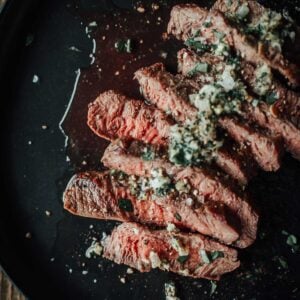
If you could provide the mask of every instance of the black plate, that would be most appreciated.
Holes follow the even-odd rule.
[[[224,277],[218,284],[216,292],[210,297],[211,283],[205,280],[195,280],[157,271],[145,274],[126,275],[126,266],[118,266],[99,258],[89,260],[84,257],[85,249],[95,235],[98,239],[103,231],[110,231],[115,223],[90,220],[72,216],[62,210],[61,196],[68,179],[75,171],[66,160],[63,136],[58,126],[72,92],[77,68],[88,66],[90,61],[91,41],[87,38],[79,16],[70,11],[70,1],[63,0],[49,1],[11,1],[1,16],[0,36],[1,104],[1,167],[2,171],[0,213],[0,262],[9,275],[28,297],[36,299],[163,299],[163,284],[168,280],[173,279],[178,287],[178,295],[183,299],[206,299],[211,297],[217,299],[287,299],[300,297],[300,263],[299,254],[294,254],[286,243],[287,236],[281,233],[283,229],[300,237],[300,164],[287,155],[281,170],[275,174],[262,174],[248,187],[254,194],[261,211],[261,221],[258,239],[254,246],[240,253],[242,264],[240,269]],[[106,1],[82,0],[78,2],[85,8],[92,8],[100,13],[102,8],[115,9],[119,6],[130,6],[132,1]],[[300,16],[295,8],[299,1],[285,1],[294,17]],[[82,53],[72,53],[67,49],[73,45],[80,46]],[[29,33],[33,33],[34,41],[26,48],[25,43]],[[31,82],[35,73],[41,78],[37,85]],[[271,4],[278,8],[283,4],[279,1]],[[52,211],[51,217],[46,217],[45,210]],[[120,283],[120,277],[126,277],[126,284]],[[24,237],[29,231],[32,236],[30,240]],[[162,1],[170,5],[174,1]],[[42,129],[42,125],[47,125],[47,129]],[[284,261],[289,266],[286,270]],[[87,275],[81,273],[87,270]]]

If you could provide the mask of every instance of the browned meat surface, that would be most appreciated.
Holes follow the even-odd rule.
[[[134,221],[165,226],[170,222],[181,228],[185,228],[205,234],[216,238],[225,243],[231,244],[238,239],[239,235],[236,230],[232,227],[227,219],[225,209],[222,204],[214,203],[210,203],[194,206],[188,205],[183,197],[175,197],[172,195],[152,199],[151,194],[147,194],[146,199],[140,200],[130,192],[130,185],[127,179],[121,180],[116,178],[108,172],[101,173],[97,172],[86,172],[75,175],[70,181],[63,195],[64,208],[73,214],[81,216],[100,219],[126,221]]]
[[[143,272],[148,272],[156,268],[195,278],[204,278],[218,280],[221,275],[234,270],[239,267],[240,263],[237,257],[237,251],[210,240],[198,234],[176,233],[163,230],[158,230],[154,231],[140,225],[133,223],[123,223],[114,229],[111,235],[106,238],[103,243],[104,247],[104,251],[103,256],[119,264],[124,264]],[[217,254],[219,258],[206,260],[206,256],[211,257],[213,253]]]
[[[294,64],[285,59],[280,53],[272,54],[267,47],[265,47],[254,39],[250,40],[226,20],[222,12],[216,10],[208,11],[192,4],[185,5],[178,5],[173,7],[170,20],[168,26],[168,33],[173,35],[180,39],[186,40],[197,32],[209,42],[212,43],[218,43],[214,33],[216,30],[225,34],[224,41],[233,48],[247,61],[257,65],[266,64],[272,68],[277,70],[283,74],[293,85],[298,86],[300,83],[300,75],[299,68]],[[204,21],[208,20],[209,19],[212,25],[208,27],[203,25]]]
[[[215,158],[217,166],[227,174],[228,174],[240,184],[243,185],[247,185],[250,179],[254,177],[257,173],[257,165],[249,155],[248,147],[235,145],[234,143],[230,142],[231,143],[226,143],[223,147],[219,149],[218,154]]]
[[[242,197],[229,186],[222,181],[222,179],[203,169],[190,167],[186,168],[175,166],[163,159],[155,159],[148,161],[143,160],[140,156],[131,155],[127,149],[127,145],[122,142],[115,142],[108,147],[105,152],[102,161],[106,167],[120,170],[131,175],[150,176],[152,170],[159,168],[163,170],[168,175],[172,177],[175,181],[184,180],[189,183],[196,193],[198,200],[203,202],[220,202],[226,205],[234,215],[238,217],[241,228],[241,234],[239,239],[236,243],[237,246],[242,248],[250,245],[254,240],[256,236],[258,216],[247,200],[247,195]]]
[[[278,99],[275,103],[272,108],[273,114],[275,114],[278,118],[290,123],[300,129],[300,94],[287,88],[275,78],[272,78],[272,84],[271,88],[269,92],[277,95]],[[242,61],[240,66],[241,70],[241,76],[248,84],[252,89],[253,93],[255,93],[255,84],[256,79],[254,73],[255,75],[255,68],[252,64]]]
[[[276,171],[280,168],[281,162],[281,157],[283,153],[282,145],[281,140],[276,138],[268,137],[259,131],[255,130],[252,128],[243,124],[235,118],[231,117],[224,117],[219,120],[220,124],[229,134],[233,139],[243,144],[248,145],[255,159],[260,167],[265,171]]]
[[[250,0],[244,0],[234,1],[229,5],[226,4],[226,0],[217,0],[213,5],[212,9],[218,10],[226,15],[229,14],[234,15],[237,11],[242,5],[247,5],[249,9],[249,13],[247,16],[247,23],[251,23],[257,21],[269,10],[256,1]],[[284,57],[286,57],[288,61],[291,61],[299,66],[300,60],[299,56],[300,48],[299,37],[300,39],[300,31],[298,26],[295,26],[294,30],[295,34],[295,41],[291,41],[290,39],[286,39],[283,49],[282,49]],[[273,49],[267,49],[271,55]]]
[[[121,137],[124,138],[138,139],[147,143],[158,144],[165,144],[169,134],[169,128],[172,123],[166,116],[166,115],[141,101],[130,99],[113,91],[108,91],[99,95],[95,101],[89,105],[87,125],[99,136],[109,140]]]
[[[274,89],[280,96],[279,100],[275,103],[274,107],[265,103],[262,103],[256,107],[253,107],[250,103],[244,102],[243,107],[243,111],[242,113],[246,120],[253,121],[263,128],[269,130],[269,134],[274,135],[275,140],[278,135],[282,138],[288,151],[296,158],[299,159],[300,155],[300,130],[293,124],[289,120],[291,119],[291,115],[286,113],[284,118],[276,114],[276,109],[277,105],[281,106],[286,100],[288,108],[289,106],[292,110],[293,104],[291,103],[298,103],[296,93],[288,90],[275,80],[274,83]],[[211,65],[218,65],[223,62],[220,59],[209,54],[200,57],[192,51],[183,49],[178,54],[178,61],[179,69],[186,75],[193,69],[196,63],[201,62],[205,62]],[[242,61],[241,66],[241,72],[239,73],[243,79],[253,87],[254,83],[254,79],[253,76],[255,69],[251,64]],[[202,76],[197,74],[196,76],[196,80],[202,80]],[[285,94],[290,96],[285,98]],[[295,110],[297,110],[297,105],[295,105]]]
[[[189,94],[195,93],[199,88],[199,84],[191,80],[181,77],[179,82],[176,84],[178,77],[166,72],[162,64],[156,64],[149,67],[146,67],[137,71],[135,76],[137,79],[146,98],[160,109],[171,114],[176,121],[180,122],[184,122],[188,120],[195,120],[198,114],[198,110],[189,102]],[[216,162],[220,168],[242,184],[248,183],[251,173],[244,168],[240,156],[234,153],[234,148],[229,153],[227,149],[222,149],[220,155],[218,152]],[[230,161],[231,165],[235,164],[233,168],[228,168],[225,158],[232,155],[234,156]]]
[[[262,127],[269,129],[271,133],[274,133],[279,135],[284,139],[285,145],[287,149],[296,159],[300,160],[300,130],[293,125],[289,122],[280,119],[272,114],[268,105],[262,102],[259,106],[255,107],[251,105],[245,105],[243,111],[243,116],[249,120],[253,120]]]
[[[189,119],[193,119],[197,114],[197,110],[187,100],[188,95],[194,92],[195,88],[187,81],[179,76],[175,76],[167,72],[162,63],[158,63],[151,66],[140,69],[135,73],[135,78],[138,80],[145,98],[162,110],[166,112],[170,112],[176,120],[183,122]]]

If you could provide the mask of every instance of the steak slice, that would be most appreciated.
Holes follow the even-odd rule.
[[[85,172],[73,176],[66,188],[63,196],[64,208],[73,214],[81,216],[99,219],[125,221],[133,221],[164,226],[171,222],[180,228],[184,228],[199,232],[216,238],[225,243],[230,244],[238,239],[239,235],[235,229],[231,226],[226,218],[226,214],[224,205],[216,203],[209,203],[192,207],[187,204],[185,198],[170,195],[153,199],[148,192],[145,199],[140,200],[130,192],[130,185],[127,178],[121,180],[112,175],[108,172],[101,173],[97,172]]]
[[[156,64],[140,69],[135,72],[135,79],[137,79],[139,83],[144,96],[147,99],[161,110],[172,114],[175,119],[180,122],[184,122],[189,119],[194,119],[197,115],[197,109],[194,107],[187,101],[188,95],[194,93],[196,90],[189,81],[180,76],[175,76],[165,71],[165,66],[161,63],[156,63]]]
[[[246,195],[241,196],[219,177],[204,169],[188,167],[188,168],[175,166],[164,159],[156,159],[145,161],[136,153],[133,156],[128,149],[128,144],[121,141],[117,141],[108,146],[103,156],[102,161],[106,167],[120,170],[131,175],[145,176],[147,177],[151,175],[151,171],[158,168],[162,170],[176,181],[186,181],[195,191],[194,193],[200,201],[222,203],[228,207],[234,216],[239,219],[241,230],[240,236],[235,245],[242,248],[246,247],[253,243],[256,237],[258,217],[257,212],[251,207]]]
[[[287,150],[298,160],[300,156],[300,130],[285,118],[281,118],[281,116],[277,116],[274,112],[273,106],[267,104],[262,102],[255,108],[251,103],[245,102],[244,101],[242,109],[242,114],[245,119],[249,121],[252,121],[261,127],[268,130],[268,135],[274,136],[275,141],[280,135],[284,143]],[[222,64],[222,60],[209,54],[202,56],[197,55],[193,51],[182,49],[178,54],[178,66],[179,70],[188,75],[198,62],[204,62],[214,66]],[[256,69],[250,64],[242,61],[240,66],[241,70],[239,75],[253,87],[253,75]],[[292,94],[286,88],[283,92],[283,86],[280,93],[285,93]],[[198,80],[198,76],[201,81],[203,75],[196,75],[196,80]],[[284,102],[284,96],[277,101],[280,103]],[[275,81],[274,85],[278,86]],[[206,78],[210,76],[206,74]],[[277,103],[275,105],[276,108]]]
[[[138,81],[145,97],[149,101],[160,109],[171,114],[176,121],[184,123],[185,121],[197,119],[198,110],[189,102],[189,94],[195,94],[199,89],[199,84],[182,76],[175,76],[166,71],[162,64],[158,63],[151,66],[140,69],[135,73],[135,77]],[[240,156],[236,154],[233,148],[230,150],[223,148],[217,154],[216,163],[221,169],[242,184],[246,184],[250,178],[252,173],[245,168]],[[231,163],[232,168],[228,168],[228,163]],[[228,157],[231,157],[230,161],[226,161]]]
[[[254,130],[250,127],[243,124],[236,118],[228,117],[224,117],[219,120],[220,125],[227,131],[232,138],[242,144],[246,144],[249,148],[254,158],[257,162],[260,167],[265,171],[269,172],[276,171],[280,168],[281,164],[281,157],[283,152],[281,140],[282,139],[269,137],[265,135],[258,131]]]
[[[272,55],[268,49],[254,39],[250,40],[235,27],[226,20],[222,12],[216,10],[208,11],[193,4],[188,4],[184,5],[177,5],[172,8],[170,20],[168,26],[168,33],[173,35],[179,39],[186,40],[192,37],[197,33],[211,43],[217,44],[218,41],[215,35],[216,31],[225,34],[224,41],[230,46],[247,61],[257,65],[265,64],[278,71],[287,78],[292,85],[299,86],[300,82],[300,75],[299,68],[294,64],[290,62],[279,53]],[[205,26],[203,23],[209,21],[212,26]]]
[[[285,145],[286,149],[298,160],[300,160],[300,130],[293,125],[289,122],[280,119],[272,114],[268,105],[264,103],[260,103],[257,107],[250,105],[245,104],[243,110],[243,115],[247,120],[252,120],[261,126],[269,130],[271,133],[279,135],[283,138]]]
[[[141,140],[146,143],[155,144],[163,144],[167,141],[169,133],[169,128],[172,123],[170,119],[163,113],[151,106],[147,105],[141,101],[129,99],[122,95],[110,90],[99,95],[95,101],[89,104],[88,117],[88,125],[95,134],[106,139],[110,140],[122,137]]]
[[[246,23],[249,24],[257,21],[267,13],[271,11],[256,1],[250,0],[235,1],[229,5],[227,5],[226,0],[218,0],[213,4],[212,10],[217,10],[221,12],[227,16],[234,16],[237,12],[241,6],[247,6],[249,10],[247,17]],[[288,59],[286,60],[293,62],[299,66],[300,60],[299,58],[300,46],[299,40],[300,36],[300,31],[298,25],[297,27],[294,21],[294,26],[293,30],[295,34],[294,42],[290,39],[286,39],[284,44],[282,48],[283,55]],[[267,53],[272,53],[272,49],[268,49]],[[263,46],[268,47],[266,44]],[[282,19],[284,20],[284,16]]]
[[[199,234],[177,233],[164,230],[151,230],[138,224],[132,223],[123,223],[114,229],[111,235],[106,238],[103,242],[104,249],[103,256],[108,259],[120,264],[124,264],[143,272],[149,272],[153,269],[158,268],[163,270],[170,271],[185,276],[218,280],[221,275],[232,271],[239,267],[240,263],[237,256],[237,251],[233,249],[208,239]],[[215,260],[210,257],[217,257]]]

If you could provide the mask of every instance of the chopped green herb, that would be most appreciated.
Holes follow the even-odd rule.
[[[267,104],[271,105],[275,103],[278,99],[278,97],[277,93],[274,92],[270,92],[272,93],[267,94],[265,100]]]
[[[118,205],[120,209],[128,212],[133,212],[133,206],[131,200],[123,198],[120,198],[118,201]]]
[[[202,249],[201,248],[200,253],[201,257],[204,263],[209,264],[218,258],[224,257],[224,253],[220,251],[207,252],[206,250]]]
[[[280,232],[284,235],[289,235],[289,233],[287,231],[283,230]]]
[[[188,72],[188,76],[193,76],[198,73],[207,73],[209,70],[209,65],[206,63],[202,63],[198,62],[193,68],[193,69]]]
[[[131,39],[128,39],[124,40],[120,40],[115,43],[115,48],[118,52],[123,53],[131,53],[132,51],[132,43]]]
[[[207,28],[211,27],[212,26],[212,22],[211,21],[207,21],[203,23],[203,26]]]
[[[216,282],[212,281],[210,281],[211,285],[211,288],[210,295],[213,295],[215,292],[217,288],[217,286]]]
[[[201,40],[198,40],[196,34],[195,36],[187,39],[185,43],[185,45],[194,49],[198,52],[200,53],[207,52],[210,50],[210,45],[207,44],[202,42]]]
[[[179,221],[183,220],[182,219],[180,215],[179,213],[178,215],[177,211],[174,215],[175,218]]]
[[[300,249],[300,245],[298,245],[298,240],[296,236],[285,231],[283,231],[281,232],[285,235],[287,235],[287,239],[286,241],[287,245],[289,245],[290,246],[293,253],[295,253],[299,251]]]
[[[287,239],[286,243],[291,246],[295,245],[297,244],[297,240],[296,236],[295,236],[291,234],[290,234]]]
[[[211,252],[211,256],[210,254],[212,261],[213,261],[218,258],[224,257],[224,253],[220,251],[215,251]]]
[[[200,252],[201,257],[204,263],[208,264],[212,263],[211,262],[210,258],[208,254],[205,250],[201,249]]]
[[[190,255],[186,255],[182,256],[179,256],[177,259],[177,261],[181,263],[182,264],[186,262],[188,260],[189,256]]]
[[[283,257],[278,257],[278,261],[282,267],[282,268],[287,269],[288,269],[288,265],[286,261]]]
[[[148,161],[154,160],[155,156],[155,152],[149,147],[145,147],[143,150],[143,152],[141,156],[143,160]]]

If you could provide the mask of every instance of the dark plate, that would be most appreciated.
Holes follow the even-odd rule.
[[[90,61],[91,41],[87,37],[78,15],[70,7],[72,3],[64,0],[48,1],[11,1],[1,16],[0,36],[1,106],[1,167],[2,171],[0,213],[0,263],[9,275],[29,298],[37,299],[163,299],[163,284],[172,278],[178,287],[178,295],[183,299],[206,299],[211,297],[217,299],[287,299],[300,297],[300,263],[299,254],[294,254],[286,243],[287,236],[281,233],[283,229],[300,237],[300,164],[286,155],[281,171],[275,174],[261,174],[249,187],[261,211],[261,223],[257,242],[249,249],[240,252],[242,264],[240,269],[226,276],[218,283],[215,293],[210,297],[211,283],[205,280],[194,280],[158,271],[147,274],[126,274],[127,267],[113,264],[101,258],[85,259],[84,252],[93,237],[100,238],[103,231],[110,231],[115,223],[91,220],[75,217],[63,211],[61,197],[64,188],[71,175],[79,169],[78,165],[67,162],[64,145],[65,140],[58,126],[72,92],[77,68],[88,66]],[[82,1],[78,1],[82,8],[102,13],[104,8],[118,10],[117,6],[130,7],[131,1]],[[298,1],[285,1],[294,17],[300,16],[296,9]],[[26,38],[30,32],[35,38],[29,46],[25,47]],[[75,45],[82,49],[80,53],[70,52],[68,48]],[[37,85],[31,82],[35,73],[41,78]],[[120,277],[126,277],[126,284],[120,283]],[[51,211],[51,217],[46,217],[45,210]],[[278,7],[282,5],[279,1],[271,4]],[[162,1],[169,6],[175,1]],[[32,233],[30,239],[24,237],[28,232]],[[89,271],[85,276],[81,271]]]

